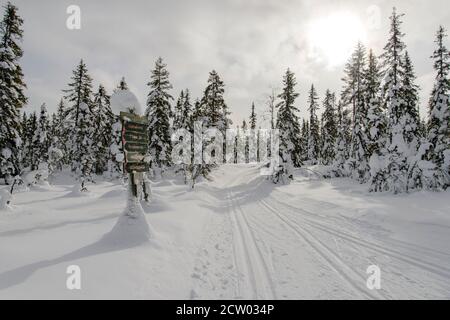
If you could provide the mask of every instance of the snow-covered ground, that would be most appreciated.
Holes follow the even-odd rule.
[[[144,206],[147,221],[156,233],[155,238],[144,244],[127,241],[112,243],[107,236],[125,207],[126,194],[124,186],[118,183],[100,182],[90,187],[91,193],[83,195],[73,191],[73,185],[63,176],[50,185],[15,194],[13,210],[0,211],[0,299],[29,298],[79,299],[83,298],[204,299],[246,298],[251,299],[389,299],[450,298],[450,193],[417,193],[397,196],[366,193],[365,188],[348,179],[323,180],[304,170],[298,170],[295,181],[290,185],[276,186],[262,178],[256,165],[224,165],[213,172],[214,181],[201,181],[193,192],[176,179],[167,179],[153,183],[153,198],[150,204]],[[381,269],[381,290],[369,290],[366,286],[366,268],[375,264]],[[71,264],[81,267],[81,290],[66,289],[67,269]]]

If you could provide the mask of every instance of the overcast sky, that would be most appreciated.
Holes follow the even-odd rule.
[[[355,1],[269,0],[222,0],[144,1],[88,0],[84,1],[19,0],[13,1],[19,8],[20,15],[24,18],[24,55],[22,63],[28,88],[29,103],[25,111],[37,110],[44,101],[53,112],[69,81],[72,71],[82,57],[86,63],[97,87],[100,82],[111,92],[123,75],[143,105],[148,92],[147,83],[156,58],[161,55],[167,64],[173,86],[172,95],[176,98],[182,88],[189,88],[194,98],[202,95],[210,70],[216,69],[226,84],[226,100],[233,114],[232,119],[240,123],[249,113],[250,106],[253,100],[260,115],[265,109],[264,102],[272,87],[280,87],[283,74],[288,67],[296,73],[300,95],[297,103],[302,115],[306,115],[306,96],[311,83],[315,84],[322,98],[325,90],[341,91],[342,66],[359,38],[379,55],[387,39],[389,24],[388,18],[394,5],[405,14],[403,28],[408,49],[416,68],[422,101],[427,99],[433,80],[432,62],[429,58],[434,48],[434,36],[439,24],[449,27],[450,13],[447,0]],[[67,7],[74,4],[81,8],[81,30],[70,30],[66,27]]]

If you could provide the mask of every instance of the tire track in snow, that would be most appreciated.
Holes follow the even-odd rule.
[[[417,258],[400,252],[396,250],[386,248],[378,244],[361,239],[340,230],[338,230],[327,225],[302,216],[301,218],[303,222],[314,228],[325,232],[329,234],[351,242],[356,245],[385,255],[387,256],[415,266],[422,269],[433,273],[446,279],[450,278],[450,269],[428,262],[423,261]],[[300,208],[276,201],[292,212],[298,213],[298,211],[305,213],[310,216],[314,216],[313,213],[301,208]]]
[[[277,295],[276,294],[275,287],[271,278],[269,269],[257,244],[255,239],[255,235],[244,214],[241,206],[234,199],[233,193],[229,189],[228,194],[229,208],[231,209],[230,216],[233,224],[236,237],[233,237],[236,253],[239,252],[238,256],[235,255],[235,262],[238,269],[242,271],[243,266],[238,266],[239,262],[245,261],[245,266],[246,272],[244,273],[248,281],[250,282],[246,284],[251,286],[252,296],[253,299],[276,299]],[[243,289],[241,284],[239,284],[240,295],[242,298]],[[239,238],[238,242],[235,241]]]
[[[386,298],[379,294],[368,292],[356,283],[365,284],[366,280],[359,275],[338,256],[318,239],[308,231],[285,216],[280,213],[269,205],[264,200],[260,200],[259,203],[275,216],[294,232],[301,239],[305,242],[327,262],[333,270],[353,288],[357,292],[364,298],[371,298],[373,299]],[[357,277],[360,280],[356,280]]]

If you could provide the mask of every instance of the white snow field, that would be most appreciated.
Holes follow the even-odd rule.
[[[109,234],[125,207],[126,189],[120,183],[102,182],[90,186],[90,193],[83,195],[73,191],[73,183],[62,175],[49,186],[37,187],[15,194],[13,209],[0,211],[0,299],[30,298],[51,299],[305,299],[450,299],[450,192],[436,193],[423,192],[403,195],[368,194],[365,187],[346,179],[321,180],[308,170],[298,170],[294,182],[289,185],[275,185],[261,177],[256,165],[224,165],[213,171],[213,181],[202,181],[192,192],[177,179],[169,178],[153,183],[153,198],[150,204],[143,204],[146,219],[154,234],[149,242],[138,242],[123,234],[120,242],[111,242]],[[67,268],[75,264],[81,268],[81,290],[70,290],[66,288]],[[369,290],[366,285],[369,265],[377,265],[381,271],[381,289]]]

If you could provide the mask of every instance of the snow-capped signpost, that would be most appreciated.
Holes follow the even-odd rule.
[[[132,113],[120,112],[120,118],[122,125],[122,140],[123,150],[125,154],[124,171],[129,172],[132,188],[133,196],[138,197],[138,187],[142,184],[143,178],[143,172],[148,171],[148,164],[146,161],[146,155],[148,148],[148,138],[146,120],[145,118]]]
[[[149,240],[154,234],[146,221],[140,199],[144,177],[144,172],[148,171],[148,163],[147,150],[148,146],[147,123],[146,119],[140,115],[142,112],[140,105],[134,94],[127,90],[117,90],[111,97],[111,109],[119,118],[121,127],[122,155],[116,158],[123,160],[123,168],[124,172],[128,173],[128,195],[126,208],[113,229],[109,235],[117,241],[123,241],[139,243]]]

